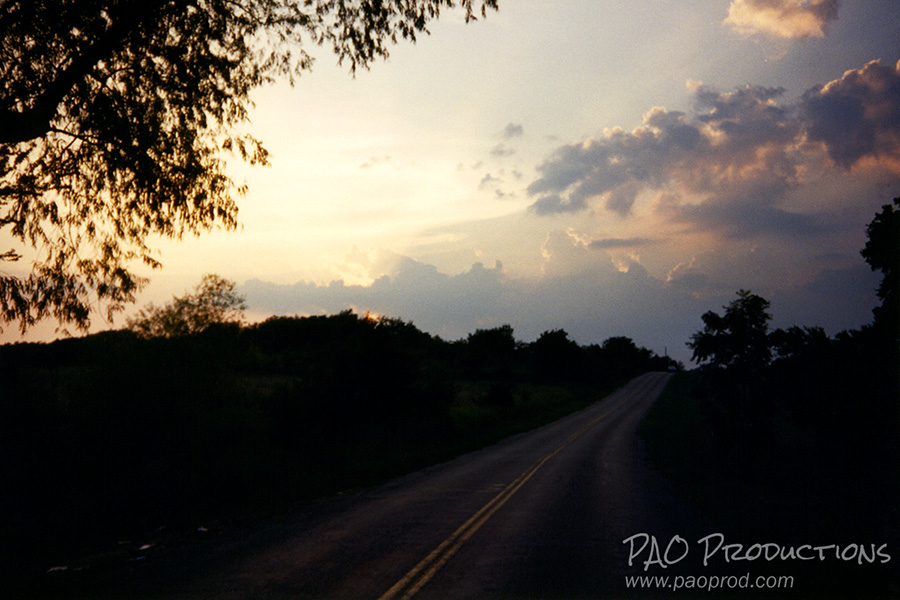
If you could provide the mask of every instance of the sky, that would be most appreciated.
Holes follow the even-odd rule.
[[[830,334],[871,322],[879,278],[860,257],[867,223],[900,192],[900,8],[895,0],[565,0],[500,0],[500,10],[466,25],[459,10],[445,13],[416,44],[400,43],[388,59],[352,76],[326,52],[318,53],[312,73],[256,91],[248,129],[272,153],[270,167],[230,164],[231,175],[250,189],[239,201],[241,229],[177,241],[154,241],[164,268],[146,273],[152,280],[137,303],[162,303],[193,288],[207,272],[238,282],[252,321],[275,315],[331,314],[348,308],[403,319],[449,341],[480,329],[511,324],[518,339],[531,342],[545,330],[564,329],[581,345],[620,335],[689,364],[688,338],[702,327],[701,315],[730,303],[738,289],[748,289],[770,300],[774,327],[821,326]],[[94,329],[122,326],[97,317]],[[14,326],[1,334],[4,342],[18,339]]]

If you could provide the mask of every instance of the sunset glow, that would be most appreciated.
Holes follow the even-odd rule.
[[[206,272],[236,280],[253,316],[335,313],[352,307],[361,314],[405,319],[430,332],[453,340],[484,326],[512,325],[518,337],[530,341],[546,330],[564,327],[578,343],[596,343],[618,334],[687,362],[686,339],[700,326],[699,315],[726,303],[737,289],[750,289],[771,299],[774,325],[822,325],[830,334],[870,322],[878,279],[860,257],[867,222],[900,191],[900,11],[893,0],[852,1],[741,0],[695,3],[669,2],[501,0],[499,12],[465,25],[460,14],[447,13],[417,45],[398,44],[388,60],[352,77],[326,53],[293,88],[283,83],[259,90],[247,129],[271,151],[271,166],[250,168],[232,160],[232,175],[250,189],[240,201],[240,230],[157,244],[163,269],[146,273],[152,280],[139,302],[163,302],[195,285]],[[3,342],[21,339],[14,327],[3,331]],[[94,329],[122,326],[96,318]],[[30,337],[48,336],[40,327]]]

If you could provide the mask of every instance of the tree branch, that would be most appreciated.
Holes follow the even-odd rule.
[[[94,65],[102,59],[108,57],[123,44],[132,33],[139,30],[142,22],[153,15],[164,0],[116,3],[117,13],[113,18],[112,8],[107,12],[112,20],[112,25],[101,35],[96,37],[92,43],[75,54],[68,66],[57,75],[44,89],[31,106],[20,111],[11,109],[0,110],[0,143],[15,144],[43,137],[47,133],[60,105],[66,96],[77,83],[90,73]]]

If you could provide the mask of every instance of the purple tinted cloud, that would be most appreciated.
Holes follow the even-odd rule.
[[[703,85],[693,87],[694,110],[690,115],[657,107],[645,115],[643,125],[629,132],[619,129],[608,131],[602,137],[559,147],[537,168],[540,176],[527,187],[528,194],[534,198],[531,211],[539,215],[582,211],[597,205],[622,216],[629,216],[642,193],[666,194],[665,218],[702,229],[715,229],[732,236],[809,234],[821,226],[814,215],[797,213],[788,208],[788,197],[804,184],[803,174],[813,165],[829,160],[846,169],[870,159],[900,172],[900,65],[893,69],[874,61],[857,70],[849,71],[840,79],[808,90],[796,103],[782,103],[783,89],[749,85],[724,93]]]

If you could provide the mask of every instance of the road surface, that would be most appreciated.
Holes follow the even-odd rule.
[[[660,394],[671,375],[652,372],[635,379],[616,392],[585,409],[542,428],[368,490],[323,501],[288,517],[250,541],[213,548],[181,565],[182,573],[156,579],[151,597],[185,599],[357,599],[388,600],[415,599],[600,598],[630,596],[623,575],[642,571],[627,565],[629,547],[622,541],[635,534],[651,532],[663,541],[698,527],[696,518],[677,504],[668,483],[646,465],[637,429],[642,416]],[[143,592],[140,576],[153,578],[151,568],[118,591],[134,598]]]

